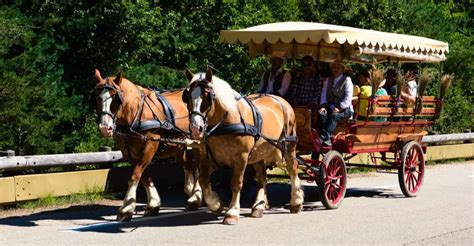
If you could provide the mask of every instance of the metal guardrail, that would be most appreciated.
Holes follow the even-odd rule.
[[[123,161],[123,156],[121,151],[109,151],[105,152],[92,152],[84,153],[64,154],[44,155],[22,156],[16,156],[0,157],[0,170],[10,170],[30,168],[43,167],[63,166],[74,165],[85,165],[98,164],[115,163]]]
[[[467,141],[474,140],[474,133],[455,133],[457,134],[453,134],[433,135],[428,135],[423,137],[422,142],[425,143],[441,143],[455,141]]]
[[[41,167],[63,166],[74,165],[83,165],[115,163],[123,161],[123,154],[119,151],[92,152],[86,153],[64,154],[45,155],[23,156],[13,156],[11,151],[4,151],[4,155],[8,155],[5,157],[0,157],[0,171],[5,170],[11,170],[32,168]],[[422,142],[425,143],[443,143],[453,141],[469,141],[474,140],[474,133],[460,133],[458,134],[432,135],[428,136],[424,136]]]

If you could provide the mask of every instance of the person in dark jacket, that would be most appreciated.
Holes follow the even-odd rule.
[[[285,60],[285,52],[279,51],[273,51],[270,58],[271,68],[269,69],[262,75],[258,92],[261,93],[272,94],[280,96],[285,97],[290,88],[291,82],[291,76],[290,72],[284,70],[282,66]]]

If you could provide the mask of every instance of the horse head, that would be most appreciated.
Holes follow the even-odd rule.
[[[190,70],[186,69],[185,73],[187,78],[189,82],[189,86],[183,93],[182,97],[184,102],[187,103],[190,114],[190,130],[193,138],[198,139],[202,139],[206,130],[207,126],[207,121],[209,114],[213,112],[214,101],[215,95],[213,87],[213,75],[210,69],[205,73],[201,73],[194,75]]]
[[[95,89],[97,104],[97,111],[100,117],[99,123],[99,127],[101,134],[105,137],[112,137],[115,125],[116,116],[121,104],[122,106],[123,99],[120,87],[123,79],[121,71],[115,78],[107,77],[104,80],[101,76],[100,72],[96,69],[95,72],[95,76],[96,84]]]

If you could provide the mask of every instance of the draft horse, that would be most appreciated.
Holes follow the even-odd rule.
[[[212,74],[210,69],[205,73],[199,73],[195,75],[190,71],[186,69],[186,76],[189,82],[188,89],[183,92],[183,101],[187,102],[190,115],[190,128],[192,137],[205,142],[205,153],[199,165],[200,172],[199,181],[202,187],[205,201],[212,212],[220,212],[223,208],[219,196],[212,189],[210,183],[210,176],[217,166],[222,164],[233,168],[232,187],[232,199],[223,221],[224,224],[237,224],[240,216],[240,193],[242,188],[244,172],[247,165],[252,163],[255,168],[258,187],[256,200],[252,208],[251,217],[262,217],[264,210],[268,205],[266,190],[266,164],[285,162],[291,181],[291,190],[290,211],[297,214],[302,208],[304,196],[297,173],[298,164],[296,160],[296,146],[297,142],[295,114],[289,103],[280,97],[271,95],[252,95],[248,97],[242,97],[232,89],[228,83]]]
[[[136,207],[136,191],[139,181],[145,186],[148,201],[145,211],[145,216],[158,215],[161,203],[160,197],[146,169],[155,155],[161,159],[175,157],[178,163],[184,167],[185,179],[184,191],[189,196],[187,209],[196,209],[200,207],[202,199],[202,192],[198,180],[197,165],[193,165],[186,155],[186,146],[169,142],[174,139],[182,138],[189,134],[189,123],[187,107],[182,101],[182,91],[176,91],[160,93],[153,90],[136,85],[124,78],[121,72],[115,77],[102,78],[100,73],[97,69],[95,73],[97,101],[97,109],[100,116],[99,130],[104,137],[114,137],[126,161],[130,162],[133,168],[133,172],[129,180],[129,186],[123,204],[118,210],[117,220],[126,221],[131,219]]]

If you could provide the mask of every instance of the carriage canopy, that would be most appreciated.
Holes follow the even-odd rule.
[[[284,51],[287,57],[298,58],[306,55],[310,55],[319,60],[329,62],[336,60],[342,60],[365,63],[393,61],[408,62],[440,62],[446,59],[445,55],[450,51],[447,43],[440,41],[422,37],[392,33],[335,25],[307,22],[282,22],[266,24],[237,30],[222,30],[220,34],[221,41],[225,43],[236,43],[249,44],[249,55],[252,57],[263,54],[270,54],[274,51]]]

